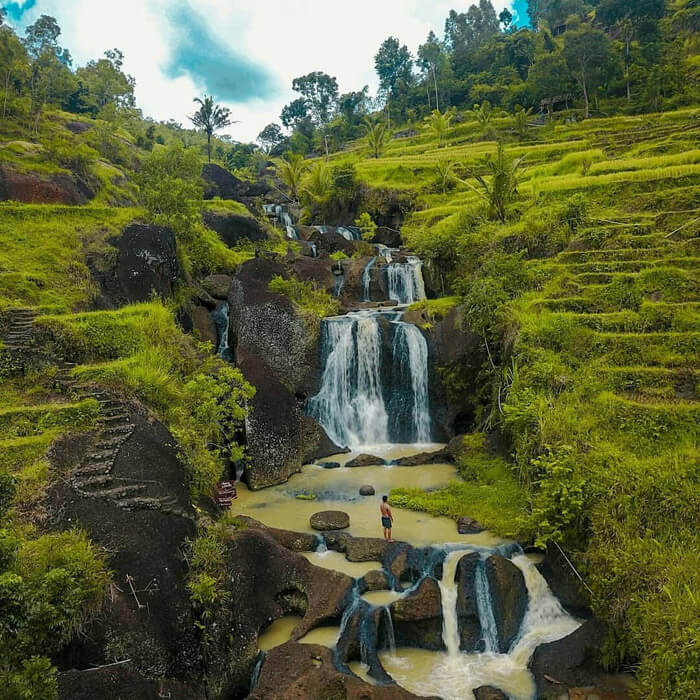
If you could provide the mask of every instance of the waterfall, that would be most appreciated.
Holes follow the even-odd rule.
[[[410,304],[425,298],[425,291],[422,270],[422,263],[418,257],[409,256],[406,263],[390,263],[387,267],[387,274],[389,298],[402,304]]]
[[[229,361],[233,361],[233,356],[229,347],[229,304],[224,302],[211,314],[215,324],[218,340],[216,354],[224,360]]]
[[[394,628],[390,608],[389,606],[385,606],[384,610],[386,614],[386,628],[387,638],[389,649],[392,654],[396,654],[396,642]]]
[[[320,534],[316,536],[316,547],[314,552],[320,555],[324,555],[328,553],[328,550],[324,536]]]
[[[355,240],[355,236],[353,232],[349,228],[345,227],[338,227],[337,232],[347,240],[351,241]]]
[[[393,382],[395,388],[406,387],[401,393],[397,391],[396,396],[400,403],[400,410],[392,412],[392,420],[405,418],[407,412],[412,418],[408,425],[410,431],[405,434],[405,441],[411,443],[429,443],[431,436],[431,424],[429,400],[428,348],[426,339],[416,326],[401,322],[395,322],[396,329],[393,342],[394,373]],[[406,426],[406,421],[402,420],[396,427]]]
[[[482,638],[484,642],[484,651],[488,653],[498,653],[498,633],[493,608],[493,604],[487,577],[484,558],[477,564],[475,579],[475,594],[477,607],[481,629]]]
[[[363,286],[363,301],[367,302],[371,301],[371,273],[372,269],[376,263],[376,257],[373,257],[367,264],[364,269],[362,278]]]
[[[256,659],[254,667],[251,675],[250,686],[250,691],[252,692],[257,684],[265,657],[265,652],[261,651],[258,655]]]
[[[294,240],[299,240],[297,232],[295,226],[291,224],[287,224],[289,225],[286,225],[286,232],[287,238]]]
[[[318,256],[318,250],[316,244],[313,242],[308,242],[309,247],[312,253],[312,258],[317,258]],[[296,234],[296,229],[295,232]]]
[[[460,637],[457,612],[457,604],[458,588],[455,578],[456,571],[459,561],[466,552],[459,550],[449,553],[444,562],[442,579],[439,583],[441,595],[443,618],[443,626],[442,637],[449,657],[457,657],[461,654],[460,649]]]
[[[283,212],[279,214],[281,223],[285,228],[293,227],[294,222],[291,216],[288,212]]]
[[[321,391],[307,403],[309,412],[325,429],[331,439],[340,446],[387,443],[389,439],[388,432],[388,419],[382,394],[381,361],[381,333],[376,317],[370,314],[357,314],[323,321],[322,328],[322,341],[324,369]]]

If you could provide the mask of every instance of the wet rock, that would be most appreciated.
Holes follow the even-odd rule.
[[[457,527],[458,533],[463,535],[470,534],[479,534],[487,529],[474,519],[466,516],[462,516],[457,519]]]
[[[247,516],[237,516],[237,520],[246,528],[263,530],[271,536],[280,544],[287,549],[297,552],[303,552],[314,551],[318,544],[318,539],[316,535],[309,533],[303,533],[287,530],[268,527],[266,525]]]
[[[269,236],[264,227],[254,218],[240,214],[209,211],[204,211],[203,218],[205,225],[216,232],[223,241],[231,248],[244,241],[257,242],[268,240]]]
[[[538,696],[544,698],[557,698],[567,686],[572,687],[593,686],[604,690],[608,684],[603,671],[597,661],[600,649],[607,635],[604,626],[595,619],[590,619],[572,633],[562,639],[538,646],[533,653],[528,666],[534,677]]]
[[[249,700],[300,700],[308,698],[321,699],[342,698],[346,700],[416,700],[416,696],[395,685],[373,686],[362,681],[355,676],[338,671],[335,666],[332,651],[325,647],[290,642],[270,650],[265,657],[257,685],[248,696]]]
[[[341,467],[341,463],[334,461],[319,461],[321,462],[317,462],[317,465],[324,468],[325,469],[337,469]]]
[[[395,465],[408,467],[442,463],[447,463],[451,461],[450,453],[445,449],[434,451],[421,453],[400,458],[391,462]]]
[[[390,609],[393,622],[397,646],[416,647],[436,651],[445,649],[442,637],[442,620],[441,597],[438,582],[429,576],[423,581],[415,592],[391,604]]]
[[[334,511],[328,510],[315,513],[310,517],[310,524],[313,529],[320,531],[341,530],[349,527],[350,519],[347,513],[340,511]]]
[[[391,588],[386,574],[383,570],[374,570],[366,573],[362,579],[362,585],[365,591],[388,590]]]
[[[336,252],[343,252],[350,258],[355,251],[355,246],[353,242],[346,239],[341,235],[332,231],[324,234],[311,227],[297,227],[304,239],[315,243],[320,254],[325,257]]]
[[[251,183],[241,180],[225,169],[214,163],[206,163],[202,169],[202,176],[205,182],[204,199],[208,200],[217,197],[222,199],[240,201],[250,207],[253,203],[254,198],[266,194],[270,188],[262,181]]]
[[[442,576],[442,563],[445,557],[445,552],[431,547],[415,548],[405,543],[393,542],[386,547],[382,561],[385,567],[397,582],[401,581],[415,583],[426,574],[431,575],[438,579]]]
[[[507,653],[513,641],[518,633],[527,608],[528,596],[523,574],[520,569],[509,560],[499,555],[493,555],[486,560],[486,573],[491,595],[495,620],[498,634],[499,648],[500,653]]]
[[[347,533],[328,533],[324,535],[328,548],[337,551],[345,553],[348,560],[353,562],[376,561],[382,561],[387,550],[392,545],[381,538],[370,538],[354,537]]]
[[[332,269],[332,261],[325,258],[295,257],[290,264],[292,270],[296,277],[304,281],[313,283],[320,289],[324,290],[332,295],[335,289],[336,279]]]
[[[219,274],[207,276],[202,282],[202,286],[207,293],[216,299],[223,300],[227,300],[232,281],[231,276]]]
[[[360,487],[359,491],[360,495],[365,496],[371,496],[375,495],[375,490],[373,486],[369,485],[364,485]]]
[[[218,339],[216,326],[209,310],[202,306],[197,305],[192,308],[191,313],[192,324],[199,336],[200,340],[211,343],[216,349]]]
[[[508,700],[508,699],[505,693],[499,689],[492,686],[481,686],[473,691],[475,700]]]
[[[457,612],[460,637],[460,648],[467,652],[480,651],[481,628],[476,598],[475,579],[480,560],[480,554],[473,552],[462,557],[458,563],[455,575],[458,590],[457,603]]]
[[[553,593],[562,605],[571,615],[581,618],[589,618],[591,615],[589,595],[560,550],[554,545],[549,544],[543,561],[536,565],[539,572],[544,577]]]
[[[385,462],[382,458],[369,454],[362,453],[346,463],[345,467],[356,467],[379,466],[385,464]]]
[[[0,201],[10,200],[23,203],[79,205],[87,204],[95,195],[93,189],[82,179],[65,174],[40,175],[34,172],[19,172],[3,164],[0,168]]]

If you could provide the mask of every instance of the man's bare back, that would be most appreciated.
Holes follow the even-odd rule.
[[[393,514],[391,508],[388,503],[388,496],[383,496],[380,506],[382,528],[384,528],[384,536],[387,541],[391,542],[391,532],[393,525]]]

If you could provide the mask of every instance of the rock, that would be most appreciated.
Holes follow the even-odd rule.
[[[408,467],[451,462],[451,457],[446,449],[442,449],[435,451],[421,453],[400,458],[391,462],[395,465]]]
[[[69,121],[64,123],[64,127],[69,131],[75,134],[81,134],[86,132],[91,129],[91,125],[84,122],[76,121]]]
[[[508,700],[508,698],[504,692],[492,686],[482,686],[473,690],[475,700]]]
[[[14,201],[23,203],[48,204],[84,205],[94,198],[95,192],[85,181],[80,178],[62,173],[50,175],[40,175],[34,172],[19,172],[6,165],[0,165],[0,201]]]
[[[435,651],[444,650],[444,644],[442,638],[442,619],[441,596],[438,583],[432,577],[426,577],[415,592],[391,604],[390,608],[397,646],[416,647]]]
[[[335,232],[321,233],[312,227],[298,227],[298,230],[303,238],[314,243],[316,246],[319,254],[326,257],[336,252],[344,252],[349,258],[355,253],[355,246],[353,242],[346,239],[341,235]]]
[[[376,561],[382,561],[387,550],[391,545],[382,538],[370,538],[354,537],[347,533],[328,533],[325,535],[326,543],[329,549],[345,553],[348,560],[353,562]]]
[[[339,530],[346,529],[350,523],[350,519],[347,513],[340,511],[329,511],[315,512],[310,519],[310,524],[313,529],[320,531]]]
[[[317,462],[317,465],[325,469],[337,469],[341,467],[341,463],[334,461],[319,461],[321,462]]]
[[[587,618],[591,617],[590,602],[590,596],[574,573],[561,552],[556,546],[550,544],[547,548],[543,562],[536,565],[538,570],[545,579],[551,590],[565,609],[572,615],[579,618]]]
[[[487,530],[479,522],[472,518],[462,516],[457,519],[457,527],[458,533],[463,535],[470,534],[477,534]]]
[[[388,590],[391,588],[385,572],[382,570],[373,570],[368,572],[367,572],[361,580],[364,591]]]
[[[378,466],[384,465],[385,461],[381,458],[373,455],[363,453],[355,457],[344,465],[351,468],[356,467]]]
[[[323,258],[295,257],[291,262],[291,268],[297,278],[304,281],[313,283],[319,288],[331,294],[334,292],[336,281],[335,276],[332,271],[332,262],[327,258]]]
[[[371,485],[362,485],[359,490],[360,495],[365,496],[371,496],[375,495],[375,490],[373,486]]]
[[[269,187],[263,182],[250,183],[240,180],[227,170],[214,163],[206,163],[202,169],[202,176],[205,182],[204,200],[209,200],[218,197],[222,199],[240,201],[250,207],[255,197],[261,196],[269,192]]]
[[[131,224],[125,228],[121,236],[111,241],[117,250],[116,263],[113,270],[98,277],[103,293],[114,305],[118,306],[122,304],[149,301],[155,293],[162,298],[171,298],[180,273],[175,236],[170,229],[153,225]]]
[[[206,648],[209,697],[246,697],[255,660],[258,654],[258,636],[271,622],[284,615],[301,615],[302,619],[294,630],[293,639],[299,639],[315,627],[337,623],[341,616],[354,580],[342,573],[314,566],[303,556],[285,549],[269,533],[259,529],[246,529],[234,533],[226,544],[225,564],[227,572],[225,594],[232,600],[246,601],[240,605],[224,604],[217,609],[215,625],[209,626],[208,635],[210,641]]]
[[[272,528],[247,516],[237,516],[237,520],[243,524],[246,528],[262,530],[274,538],[280,544],[287,549],[297,552],[305,552],[314,551],[318,545],[318,536],[311,533],[301,533],[282,529]]]
[[[268,240],[269,236],[265,229],[255,218],[239,214],[211,211],[205,211],[202,216],[206,226],[214,230],[229,247],[233,247],[244,241],[256,242]]]
[[[460,649],[467,652],[482,651],[480,647],[481,633],[481,627],[476,599],[475,580],[477,568],[480,564],[480,554],[473,552],[463,556],[458,563],[455,578],[458,590],[457,601],[457,612],[460,637]]]
[[[499,651],[506,654],[517,635],[527,608],[528,596],[523,574],[520,569],[509,560],[499,555],[491,555],[486,562],[486,573],[491,595],[495,620],[498,633]]]
[[[528,667],[534,676],[538,697],[547,698],[558,698],[567,686],[592,686],[605,689],[607,684],[604,673],[597,661],[599,651],[606,638],[605,627],[595,619],[590,619],[572,633],[562,639],[538,646],[531,657]],[[559,684],[551,682],[548,678],[556,680]]]
[[[203,306],[195,305],[191,311],[191,317],[193,326],[202,341],[211,343],[215,349],[217,347],[218,339],[216,325],[209,310]]]
[[[232,281],[231,276],[220,274],[211,275],[202,280],[202,286],[207,293],[216,299],[223,300],[227,300]]]
[[[338,671],[335,665],[332,651],[326,647],[289,642],[273,649],[266,653],[257,684],[248,697],[249,700],[303,700],[307,699],[384,700],[417,700],[416,696],[394,684],[377,686],[367,684],[351,674]]]

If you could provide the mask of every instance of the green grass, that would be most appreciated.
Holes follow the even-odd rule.
[[[270,291],[286,296],[302,311],[317,317],[334,316],[339,312],[340,306],[339,302],[323,290],[319,289],[313,282],[306,282],[293,278],[285,279],[277,275],[269,284]]]

